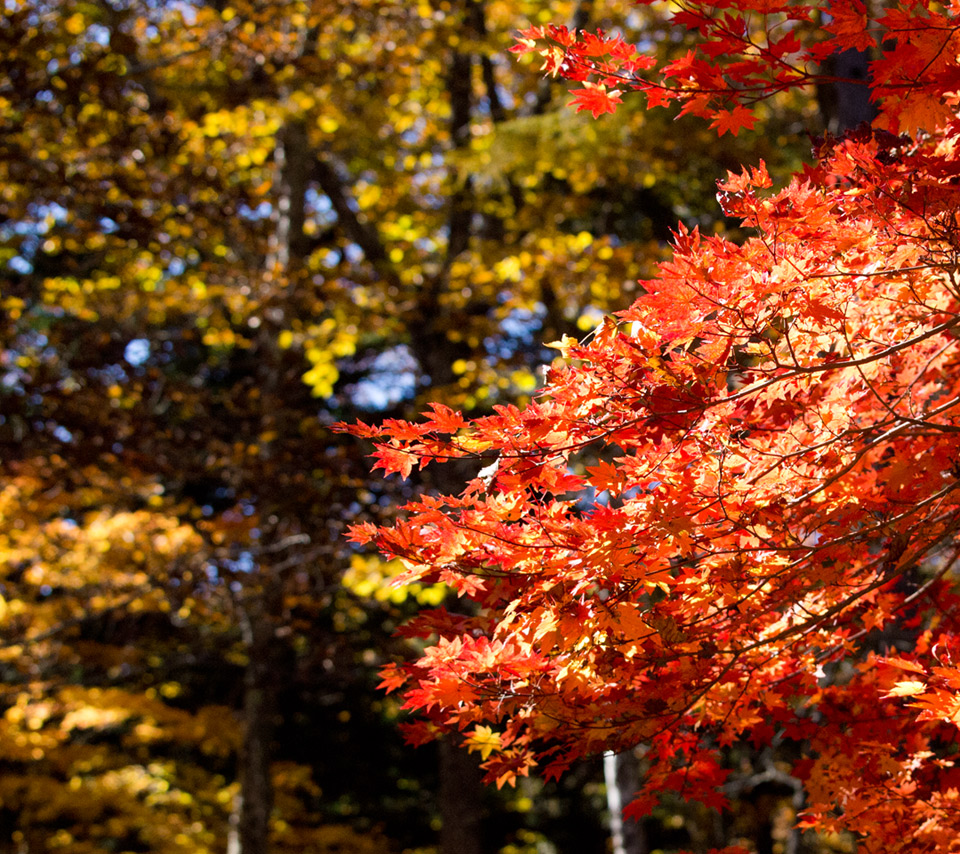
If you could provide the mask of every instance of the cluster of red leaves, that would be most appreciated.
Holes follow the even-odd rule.
[[[877,4],[879,14],[870,16],[865,0],[829,3],[827,10],[820,5],[772,0],[719,0],[709,3],[686,0],[677,4],[674,23],[698,34],[702,41],[698,49],[656,68],[656,62],[615,34],[576,32],[561,26],[534,26],[522,31],[513,52],[540,54],[545,72],[585,83],[584,87],[573,91],[577,111],[588,110],[595,116],[614,111],[625,89],[644,92],[650,107],[678,101],[684,113],[706,117],[720,134],[752,127],[754,118],[751,106],[780,92],[830,81],[820,73],[820,63],[831,54],[848,49],[874,52],[878,58],[870,64],[874,96],[884,114],[879,126],[896,133],[935,128],[955,114],[960,86],[960,69],[955,60],[959,43],[954,17],[960,7],[956,1],[936,5],[926,0],[906,0],[897,5]],[[636,0],[641,4],[651,5],[656,0]]]
[[[631,308],[601,325],[587,342],[558,341],[562,356],[535,403],[472,420],[437,405],[425,422],[350,428],[376,441],[378,466],[403,474],[431,461],[473,457],[486,470],[459,495],[415,500],[393,528],[357,527],[352,536],[406,562],[406,580],[444,581],[477,604],[471,613],[424,612],[404,631],[432,641],[419,660],[387,668],[384,685],[405,692],[406,707],[422,714],[409,730],[414,742],[453,730],[482,752],[490,779],[501,785],[536,767],[550,777],[582,755],[644,743],[647,776],[632,811],[649,810],[662,789],[722,807],[722,747],[738,742],[796,741],[807,758],[793,769],[808,794],[803,826],[860,833],[864,852],[960,852],[960,767],[955,766],[960,720],[960,405],[960,121],[956,120],[957,3],[937,13],[918,0],[888,9],[865,30],[884,53],[873,65],[880,113],[876,126],[823,145],[816,165],[775,191],[763,166],[727,177],[719,195],[728,215],[739,217],[755,234],[741,245],[680,229],[673,256]],[[543,52],[549,69],[602,88],[615,78],[657,99],[684,98],[687,110],[719,118],[726,106],[811,80],[805,67],[827,49],[810,35],[813,7],[759,1],[682,4],[681,23],[701,30],[705,50],[660,71],[661,85],[634,78],[644,60],[616,38],[574,36],[559,28],[526,31],[522,48]],[[862,3],[832,6],[828,48],[856,46],[865,39]]]

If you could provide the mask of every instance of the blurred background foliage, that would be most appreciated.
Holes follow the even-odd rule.
[[[475,412],[534,394],[553,339],[587,334],[605,313],[628,305],[662,257],[676,222],[724,231],[713,182],[727,170],[764,157],[772,171],[792,168],[810,149],[803,128],[817,119],[813,99],[775,102],[754,133],[720,141],[699,122],[626,107],[598,122],[569,111],[564,89],[506,53],[516,29],[545,21],[621,30],[654,52],[677,53],[689,46],[663,24],[668,4],[499,0],[4,0],[0,40],[0,852],[435,852],[602,852],[607,847],[600,765],[583,767],[560,785],[526,782],[516,791],[475,795],[476,757],[405,747],[397,734],[398,704],[375,690],[377,666],[413,648],[392,633],[414,609],[446,600],[436,587],[390,588],[397,567],[353,550],[342,536],[350,522],[385,519],[415,492],[454,486],[462,470],[403,485],[371,474],[362,443],[329,430],[335,421],[410,416],[431,399]],[[711,842],[680,804],[651,827],[651,845],[703,848]]]

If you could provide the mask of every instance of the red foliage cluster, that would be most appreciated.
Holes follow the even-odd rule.
[[[583,83],[574,102],[597,115],[613,108],[625,89],[644,91],[652,104],[676,100],[723,132],[749,124],[752,104],[779,91],[816,82],[815,63],[837,48],[871,49],[873,94],[880,112],[874,126],[823,144],[816,164],[776,190],[763,165],[729,177],[719,187],[724,210],[753,231],[743,245],[679,229],[672,258],[632,307],[602,324],[585,344],[566,338],[541,394],[526,408],[503,407],[472,421],[438,406],[423,423],[350,428],[375,440],[379,466],[407,476],[413,466],[460,457],[497,464],[455,496],[419,499],[393,528],[358,527],[353,536],[405,561],[407,580],[442,581],[477,603],[471,613],[423,612],[405,631],[432,640],[419,660],[387,669],[384,686],[405,691],[406,707],[423,713],[409,728],[414,741],[457,730],[485,756],[490,779],[502,784],[533,769],[556,776],[580,755],[645,743],[648,772],[632,811],[644,813],[663,789],[722,807],[723,748],[737,741],[796,743],[805,759],[792,770],[807,791],[802,826],[860,833],[864,852],[960,852],[960,769],[956,765],[960,718],[960,250],[960,163],[957,159],[960,4],[904,0],[868,20],[863,2],[833,3],[825,25],[814,6],[765,0],[703,3],[685,0],[676,22],[700,32],[701,49],[646,76],[653,63],[617,37],[538,27],[523,32],[518,50],[543,55],[547,71]]]

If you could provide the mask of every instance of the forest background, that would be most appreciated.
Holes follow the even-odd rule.
[[[456,482],[456,470],[404,484],[370,475],[367,444],[328,429],[337,420],[406,418],[434,400],[476,414],[530,397],[555,353],[543,343],[587,334],[607,312],[627,307],[662,258],[676,223],[737,237],[715,199],[715,179],[763,157],[773,175],[786,174],[810,154],[812,135],[857,124],[863,99],[829,87],[768,102],[754,131],[719,139],[701,120],[625,107],[598,122],[568,109],[566,88],[507,55],[517,28],[550,22],[619,31],[664,59],[687,51],[690,37],[668,27],[668,4],[459,0],[426,2],[5,0],[0,27],[0,691],[0,851],[263,852],[601,852],[608,846],[601,764],[585,763],[559,785],[523,780],[517,790],[481,794],[476,756],[443,744],[414,751],[400,742],[397,703],[375,691],[378,667],[416,650],[394,631],[417,606],[446,600],[441,586],[389,587],[398,566],[352,547],[342,535],[351,522],[388,520],[400,501]],[[669,798],[645,826],[647,848],[701,850],[739,840],[759,851],[785,851],[794,793],[787,787],[743,786],[727,818]],[[739,755],[744,780],[770,769],[771,756]],[[811,850],[848,850],[848,839],[805,841]]]

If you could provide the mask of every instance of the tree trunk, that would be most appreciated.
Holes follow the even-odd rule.
[[[226,854],[268,854],[271,815],[274,797],[271,773],[274,734],[277,722],[277,672],[279,659],[276,632],[282,618],[283,604],[283,577],[267,566],[261,568],[262,586],[252,584],[240,606],[243,636],[249,658],[244,677],[243,734],[239,760],[240,791],[234,806]],[[274,283],[279,276],[286,284],[300,271],[304,256],[304,227],[307,190],[311,165],[311,152],[306,124],[294,119],[278,133],[274,151],[276,175],[275,227],[265,264],[267,277]],[[258,379],[263,388],[274,388],[278,381],[278,365],[275,339],[269,326],[265,326],[257,342],[262,354]]]
[[[277,667],[278,661],[276,631],[282,600],[282,593],[278,580],[268,581],[264,591],[250,591],[257,598],[243,614],[243,631],[249,659],[244,677],[243,737],[239,757],[239,774],[240,792],[234,807],[227,849],[228,854],[268,854],[271,810],[273,806],[273,792],[271,769],[277,710]]]
[[[604,754],[603,765],[609,815],[612,854],[647,854],[648,850],[645,832],[642,824],[631,819],[624,819],[623,809],[633,798],[639,787],[639,774],[636,757],[631,750],[618,754],[608,752]]]
[[[296,273],[305,255],[304,230],[307,189],[312,166],[312,157],[306,125],[301,120],[291,120],[277,135],[274,152],[275,168],[278,180],[274,214],[276,223],[266,264],[268,274],[279,273],[288,277]]]
[[[442,825],[441,824],[439,854],[482,854],[483,848],[481,839],[482,817],[481,805],[482,797],[482,775],[475,759],[467,750],[452,743],[448,737],[439,741],[439,764],[440,780],[439,803]]]
[[[876,117],[876,107],[870,100],[869,73],[869,53],[852,49],[834,54],[822,64],[821,73],[840,78],[835,81],[822,84],[817,87],[817,97],[825,128],[831,134],[838,135],[865,122],[870,122]]]

